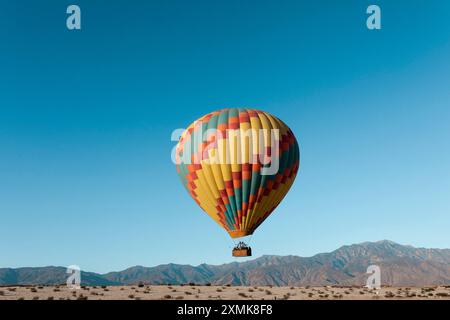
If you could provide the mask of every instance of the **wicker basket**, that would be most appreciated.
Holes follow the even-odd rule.
[[[241,249],[233,249],[232,252],[232,256],[237,257],[243,257],[252,256],[251,248],[245,248]]]

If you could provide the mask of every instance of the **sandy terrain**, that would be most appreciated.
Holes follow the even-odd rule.
[[[323,299],[342,299],[350,300],[373,299],[445,299],[450,300],[450,286],[428,287],[419,288],[415,287],[384,287],[377,291],[355,287],[277,287],[261,286],[257,287],[227,286],[199,286],[195,285],[171,286],[134,285],[136,286],[91,286],[78,289],[70,289],[65,286],[6,286],[0,287],[0,300],[32,300],[62,300],[66,299],[77,300],[128,300],[183,299],[187,300],[204,299],[250,299],[263,300],[286,299],[295,300],[304,299],[308,300]]]

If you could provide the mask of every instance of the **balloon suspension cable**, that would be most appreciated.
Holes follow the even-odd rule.
[[[232,248],[237,248],[241,242],[242,243],[246,246],[249,247],[250,247],[251,242],[253,235],[252,233],[248,238],[249,239],[241,239],[244,237],[236,239],[232,239],[233,243],[234,243],[234,247]]]
[[[254,234],[251,234],[248,241],[248,246],[250,246],[253,235]]]
[[[225,237],[227,242],[231,240],[232,246],[228,245],[229,246],[227,247],[232,249],[236,247],[237,246],[237,242],[232,238],[230,238],[227,234]]]

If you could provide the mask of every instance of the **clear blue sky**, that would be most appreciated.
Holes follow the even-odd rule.
[[[230,251],[233,241],[210,219],[204,215],[180,184],[169,155],[174,144],[169,138],[173,129],[184,127],[203,114],[220,108],[245,106],[267,110],[285,121],[297,135],[301,150],[301,169],[293,188],[274,214],[259,228],[251,240],[255,255],[271,254],[308,256],[352,243],[388,239],[405,244],[429,247],[450,247],[450,5],[449,1],[150,1],[1,1],[0,6],[0,267],[79,264],[83,270],[103,272],[139,264],[149,266],[165,263],[221,263],[231,261]],[[377,2],[382,8],[382,31],[369,31],[365,26],[367,5]],[[65,8],[75,2],[82,10],[82,31],[67,31]]]

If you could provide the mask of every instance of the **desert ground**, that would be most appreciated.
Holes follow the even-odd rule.
[[[450,300],[450,286],[410,287],[383,287],[377,290],[360,287],[327,286],[323,287],[292,287],[258,286],[251,287],[235,286],[172,285],[146,285],[141,284],[132,286],[83,286],[78,289],[71,289],[64,285],[56,286],[0,286],[0,300],[168,300],[172,299],[183,300],[227,300],[231,299],[248,300],[317,300],[331,299],[352,300],[383,299],[396,300],[421,299],[425,300],[438,299],[445,299]]]

